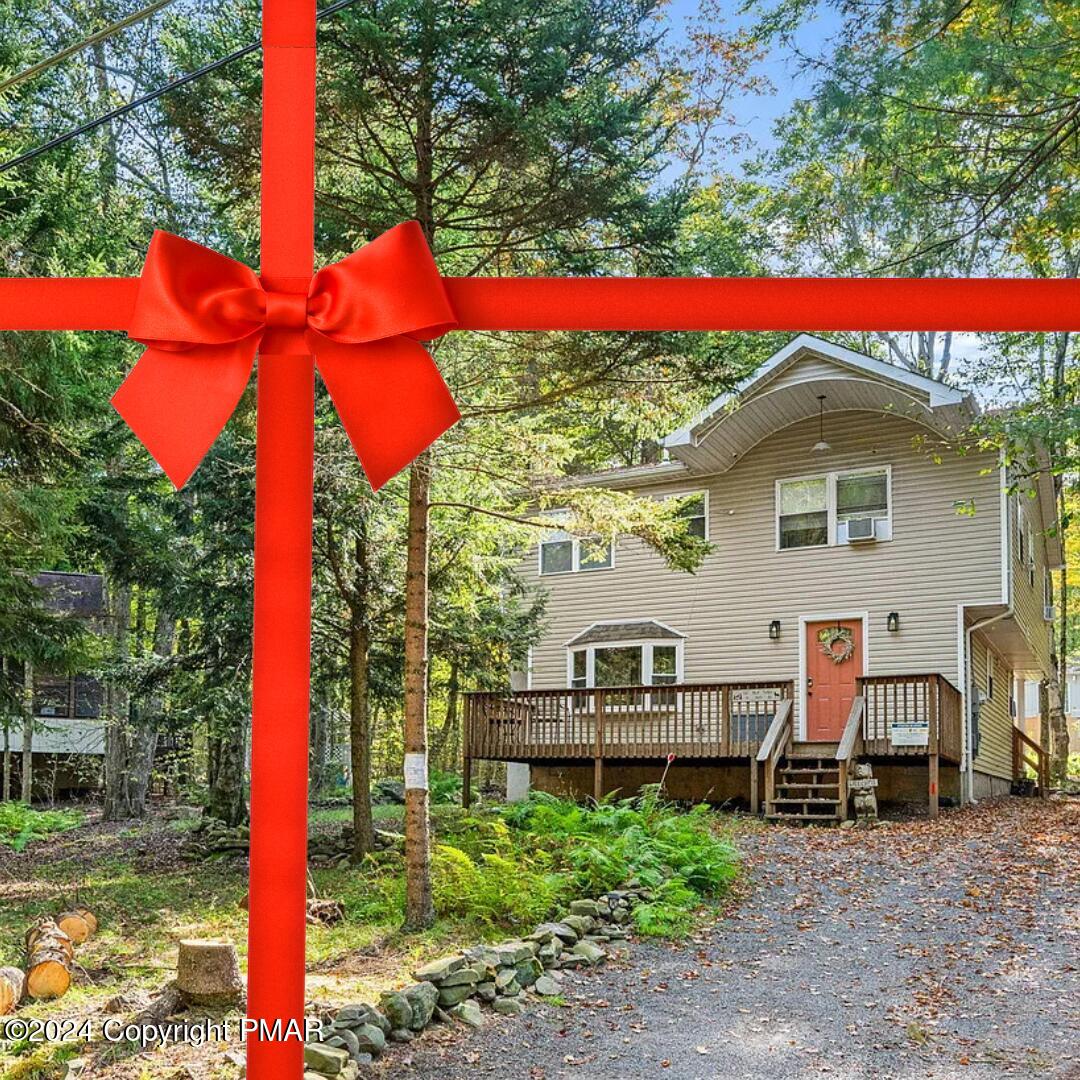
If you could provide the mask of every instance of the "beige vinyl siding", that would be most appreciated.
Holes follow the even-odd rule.
[[[992,698],[984,702],[979,719],[980,740],[979,751],[974,760],[974,767],[977,771],[1008,779],[1012,776],[1012,740],[1011,729],[1013,725],[1009,704],[1012,691],[1013,674],[1002,658],[989,648],[985,640],[976,632],[972,637],[972,654],[973,685],[986,692],[988,672],[992,664],[994,679],[994,692]]]
[[[657,619],[685,635],[685,682],[799,677],[799,616],[868,613],[867,638],[870,672],[888,674],[939,672],[957,682],[957,604],[1001,601],[999,473],[994,455],[957,455],[941,449],[921,426],[902,418],[876,413],[830,413],[825,428],[832,450],[822,456],[809,452],[817,437],[817,417],[784,428],[753,448],[726,473],[704,477],[685,476],[674,482],[638,489],[647,494],[709,490],[709,538],[716,548],[695,576],[668,570],[659,557],[634,538],[618,539],[614,569],[540,578],[535,547],[521,569],[530,584],[548,589],[547,629],[532,656],[532,685],[537,688],[563,687],[568,679],[565,642],[595,621]],[[869,545],[776,551],[775,487],[776,479],[875,466],[891,466],[893,540]],[[899,633],[887,633],[886,616],[895,609],[902,616]],[[781,639],[770,642],[767,627],[773,618],[782,621]],[[975,514],[959,515],[954,504],[971,501]]]
[[[1010,501],[1013,592],[1013,601],[1016,619],[1036,660],[1040,676],[1048,675],[1050,670],[1050,624],[1044,620],[1046,560],[1046,526],[1041,517],[1039,500],[1028,496],[1022,491]],[[1020,513],[1029,523],[1028,535],[1031,541],[1031,555],[1035,564],[1034,585],[1030,581],[1027,564],[1028,553],[1025,551],[1025,564],[1020,563],[1015,521]]]

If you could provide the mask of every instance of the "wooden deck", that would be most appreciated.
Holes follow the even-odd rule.
[[[759,762],[765,766],[767,789],[774,774],[800,746],[793,736],[794,683],[787,680],[472,693],[464,696],[466,792],[473,759],[557,764],[592,762],[597,793],[602,792],[604,763],[662,759],[672,753],[677,759],[718,762],[746,759],[751,771],[751,801],[756,810]],[[858,758],[913,758],[927,761],[932,808],[936,813],[938,761],[959,763],[962,743],[961,695],[943,676],[935,673],[862,677],[843,740],[835,750],[839,768],[846,776]],[[925,737],[925,741],[905,746],[903,732],[908,740]]]

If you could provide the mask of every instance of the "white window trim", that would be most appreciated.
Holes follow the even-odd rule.
[[[660,498],[665,501],[669,499],[684,499],[693,496],[702,496],[704,500],[704,530],[705,534],[703,538],[707,543],[710,539],[710,501],[709,492],[707,488],[696,489],[666,493]]]
[[[651,686],[653,671],[653,646],[675,647],[675,684],[680,684],[684,681],[684,650],[685,638],[646,638],[589,642],[578,647],[566,646],[567,656],[567,686],[571,689],[595,690],[595,649],[631,647],[642,646],[642,685]],[[586,654],[586,687],[573,687],[574,654],[583,650]],[[674,684],[656,684],[661,686]]]
[[[850,545],[838,543],[838,522],[836,488],[838,478],[885,472],[886,480],[887,514],[874,519],[888,522],[888,536],[876,542],[887,543],[893,539],[893,514],[892,468],[891,463],[857,468],[841,469],[778,478],[774,484],[774,539],[775,551],[784,553],[819,550],[829,547],[846,547]],[[780,523],[781,489],[782,484],[810,480],[826,480],[827,540],[826,544],[785,548],[781,547]]]
[[[582,537],[567,533],[565,538],[572,543],[572,564],[571,569],[567,570],[544,572],[543,567],[543,547],[545,543],[561,542],[547,539],[541,539],[537,547],[537,577],[557,577],[571,574],[600,572],[614,569],[616,564],[616,543],[613,537],[609,542],[611,557],[609,566],[580,567]],[[566,514],[565,509],[549,513],[553,520],[553,526],[557,526],[559,514]],[[552,532],[559,531],[566,532],[565,529],[553,527]]]

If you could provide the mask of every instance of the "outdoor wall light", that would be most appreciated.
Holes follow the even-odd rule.
[[[772,640],[777,640],[780,638],[781,622],[778,620],[772,620],[769,625],[769,638]]]
[[[889,632],[897,632],[900,628],[900,617],[898,612],[893,611],[887,614],[887,628]]]

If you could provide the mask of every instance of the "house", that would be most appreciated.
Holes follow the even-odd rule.
[[[1071,754],[1080,753],[1080,659],[1071,659],[1066,666],[1066,675],[1062,682],[1063,703],[1069,735],[1069,748]],[[1029,683],[1026,688],[1026,694],[1024,699],[1023,728],[1026,734],[1035,741],[1040,741],[1041,733],[1041,710],[1040,689],[1038,683]]]
[[[1054,521],[1054,489],[1049,473],[1038,476],[1034,491],[1014,494],[997,452],[960,444],[979,408],[971,394],[812,336],[800,335],[764,363],[755,374],[664,441],[663,461],[574,480],[682,502],[688,528],[713,546],[695,575],[669,570],[658,555],[631,537],[602,548],[553,529],[519,568],[526,582],[548,593],[546,630],[511,692],[469,695],[466,758],[504,760],[513,786],[596,795],[658,781],[671,754],[665,789],[674,797],[740,801],[777,818],[845,818],[856,763],[871,764],[879,800],[925,801],[935,815],[941,797],[959,801],[1010,791],[1016,749],[1033,756],[1014,720],[1028,684],[1043,680],[1050,664],[1049,574],[1063,560],[1059,542],[1046,530]]]
[[[35,669],[32,673],[32,691],[28,696],[32,712],[31,745],[36,790],[46,785],[50,791],[91,786],[95,783],[104,751],[104,728],[101,720],[103,695],[100,682],[90,674],[57,674]],[[99,628],[105,616],[105,589],[103,576],[97,574],[42,572],[33,579],[41,589],[46,608],[54,612],[87,620],[94,629]],[[21,771],[24,728],[22,722],[14,722],[6,733],[6,748],[13,756],[16,775]],[[20,789],[17,781],[12,790]]]

